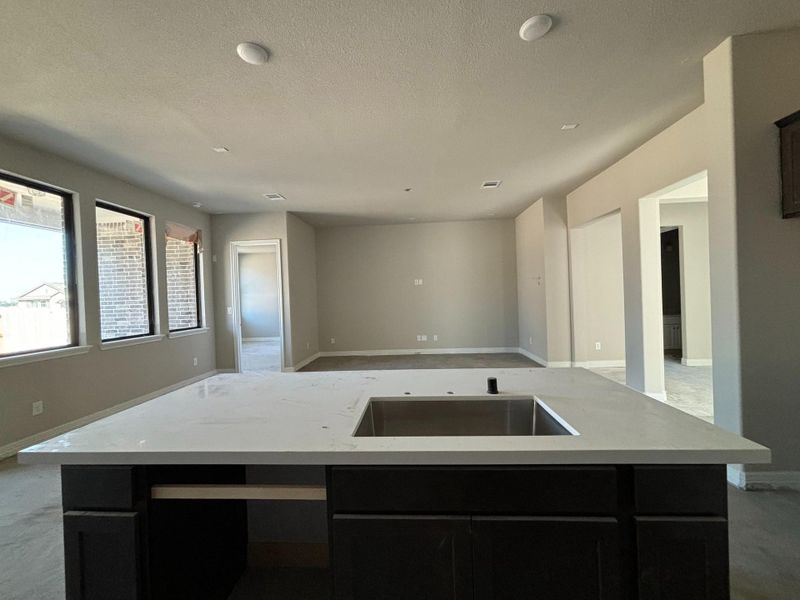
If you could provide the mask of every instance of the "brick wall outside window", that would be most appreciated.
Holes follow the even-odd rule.
[[[137,232],[133,221],[97,223],[97,240],[100,295],[101,337],[105,340],[137,335],[147,335],[150,331],[144,236],[141,231]]]
[[[198,315],[197,305],[195,256],[196,248],[194,243],[167,237],[166,250],[166,264],[169,322],[169,330],[176,330],[192,328],[200,326]]]

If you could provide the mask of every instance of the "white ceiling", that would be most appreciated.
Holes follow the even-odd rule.
[[[547,0],[286,0],[140,1],[135,2],[14,0],[4,3],[0,54],[0,132],[76,159],[188,203],[200,201],[209,212],[298,211],[314,224],[420,221],[512,216],[543,194],[566,193],[702,102],[702,57],[728,35],[800,25],[800,3],[796,0]],[[523,43],[516,33],[524,19],[541,12],[551,13],[557,22],[551,34],[535,43]],[[258,68],[239,61],[234,48],[241,40],[263,43],[273,53],[269,64]],[[480,190],[480,183],[493,178],[504,182],[497,190]],[[288,200],[277,203],[262,198],[264,192],[281,192]],[[561,132],[560,125],[581,122],[575,131]],[[229,146],[229,154],[212,153],[212,146]]]

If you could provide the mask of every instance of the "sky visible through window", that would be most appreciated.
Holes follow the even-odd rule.
[[[0,222],[0,286],[0,302],[11,301],[41,284],[47,282],[64,282],[64,261],[63,236],[62,232],[31,226]]]

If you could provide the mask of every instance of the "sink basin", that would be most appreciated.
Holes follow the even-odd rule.
[[[509,436],[574,435],[575,431],[564,425],[562,420],[541,403],[532,397],[381,397],[371,398],[353,435],[357,437],[444,436]]]

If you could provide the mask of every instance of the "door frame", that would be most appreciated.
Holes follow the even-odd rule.
[[[281,358],[280,363],[280,370],[284,372],[286,368],[285,357],[285,337],[283,307],[282,256],[280,239],[268,239],[264,240],[248,240],[234,241],[230,242],[231,280],[231,300],[234,342],[234,350],[235,358],[234,369],[236,373],[241,373],[242,334],[241,329],[240,287],[239,270],[239,257],[241,248],[266,247],[274,247],[275,251],[277,288]]]

